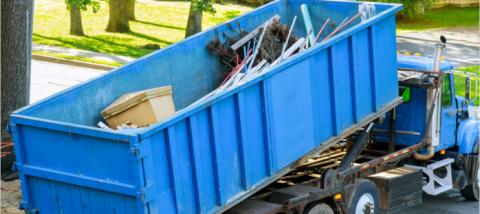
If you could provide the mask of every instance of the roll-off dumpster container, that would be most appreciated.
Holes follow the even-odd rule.
[[[208,213],[220,211],[230,207],[261,187],[272,182],[293,163],[336,136],[340,136],[352,127],[395,103],[398,97],[395,25],[395,12],[401,9],[400,5],[375,3],[376,15],[361,23],[359,18],[353,26],[336,35],[327,41],[289,58],[266,73],[234,89],[205,100],[197,105],[186,107],[218,86],[223,77],[218,57],[208,52],[206,45],[217,36],[224,41],[223,32],[233,35],[238,22],[244,30],[250,31],[276,14],[280,15],[282,23],[289,24],[295,15],[301,20],[300,4],[308,4],[314,28],[318,30],[327,18],[338,24],[346,17],[353,17],[358,11],[359,2],[289,0],[272,2],[249,13],[132,62],[103,76],[71,88],[13,113],[10,127],[13,134],[23,197],[22,206],[28,211],[44,213]],[[101,119],[100,112],[122,94],[168,85],[172,86],[175,105],[180,112],[164,122],[151,126],[136,133],[125,133],[106,130],[95,126]],[[303,24],[297,24],[295,30],[296,36],[305,36]]]

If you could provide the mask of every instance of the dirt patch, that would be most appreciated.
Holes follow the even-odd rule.
[[[23,211],[18,209],[21,198],[20,185],[18,180],[14,180],[16,181],[7,182],[1,181],[1,214],[17,214],[24,213]]]

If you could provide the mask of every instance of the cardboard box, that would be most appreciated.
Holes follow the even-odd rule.
[[[124,94],[100,113],[112,129],[116,129],[118,125],[129,123],[142,127],[152,124],[160,122],[175,114],[175,109],[172,94],[172,90],[171,86],[167,86]]]

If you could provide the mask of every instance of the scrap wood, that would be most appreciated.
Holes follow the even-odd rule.
[[[239,40],[233,44],[232,44],[230,48],[235,51],[239,48],[244,45],[249,41],[258,35],[258,34],[262,28],[263,25],[260,25],[260,26],[256,28],[249,33],[244,37]],[[275,15],[264,23],[264,24],[267,23],[272,22],[276,20],[280,20],[280,16],[279,15]]]

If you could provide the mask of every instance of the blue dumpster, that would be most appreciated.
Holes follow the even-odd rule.
[[[304,0],[277,0],[242,16],[139,59],[98,78],[69,89],[17,111],[11,115],[11,130],[13,134],[23,197],[22,206],[29,212],[52,213],[210,213],[225,210],[262,187],[274,181],[299,159],[349,132],[351,128],[364,122],[376,114],[381,113],[398,101],[395,23],[395,13],[401,9],[401,5],[375,3],[376,15],[360,24],[360,18],[350,27],[325,42],[289,58],[271,70],[240,86],[202,101],[198,105],[188,106],[217,87],[223,77],[218,57],[208,52],[207,45],[214,38],[234,33],[237,22],[245,30],[252,30],[276,14],[280,15],[282,23],[289,24],[295,15],[301,20],[300,4],[308,4],[314,28],[318,30],[327,18],[338,24],[346,17],[353,17],[358,11],[359,2]],[[166,121],[133,133],[126,133],[101,129],[95,125],[101,120],[100,112],[122,94],[172,84],[175,103],[178,113]],[[296,24],[295,34],[305,36],[304,25]]]

